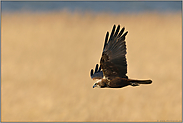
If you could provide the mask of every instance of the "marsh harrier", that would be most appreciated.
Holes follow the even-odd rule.
[[[114,24],[110,37],[109,36],[109,32],[106,33],[105,41],[103,49],[102,56],[100,60],[100,66],[97,64],[96,63],[95,72],[92,68],[90,74],[92,79],[95,80],[95,79],[99,80],[95,83],[94,82],[93,89],[94,87],[98,87],[105,88],[103,87],[114,88],[121,88],[129,85],[133,86],[137,86],[140,84],[150,84],[153,82],[150,80],[142,80],[128,79],[127,72],[126,50],[126,46],[125,37],[127,35],[128,31],[124,33],[125,28],[123,27],[120,32],[120,26],[119,24],[116,30],[116,26]]]

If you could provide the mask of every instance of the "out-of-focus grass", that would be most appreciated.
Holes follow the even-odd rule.
[[[98,14],[86,13],[82,14],[76,13],[72,14],[65,12],[60,12],[56,13],[44,13],[40,14],[30,13],[15,13],[11,14],[5,13],[2,14],[2,72],[2,79],[1,83],[2,87],[2,121],[95,121],[151,121],[155,122],[160,120],[171,121],[180,121],[182,114],[181,110],[182,108],[181,63],[181,22],[181,13],[162,14],[154,13],[147,13],[135,15],[122,14],[114,15],[107,13]],[[106,32],[111,30],[114,24],[124,26],[129,32],[126,39],[127,43],[127,52],[128,74],[129,78],[148,79],[153,79],[152,85],[142,85],[138,87],[127,87],[120,89],[92,89],[93,82],[90,78],[89,73],[92,68],[99,62]]]

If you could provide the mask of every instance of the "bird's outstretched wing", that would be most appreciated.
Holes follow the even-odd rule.
[[[98,64],[96,64],[95,70],[94,72],[92,68],[90,74],[90,75],[93,80],[96,79],[102,79],[103,77],[103,72],[101,70],[101,65],[98,69]]]
[[[128,78],[126,75],[127,71],[127,67],[126,56],[126,47],[125,36],[126,36],[128,32],[123,33],[125,29],[124,27],[123,27],[120,32],[120,24],[115,31],[116,26],[114,24],[110,37],[108,41],[109,33],[108,31],[105,38],[104,48],[103,49],[102,56],[100,62],[100,63],[104,76],[109,78],[110,79],[119,76],[117,77]]]

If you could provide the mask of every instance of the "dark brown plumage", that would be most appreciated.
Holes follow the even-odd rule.
[[[128,32],[126,32],[124,33],[125,28],[123,27],[120,32],[120,26],[119,24],[116,30],[116,26],[114,24],[110,37],[109,36],[109,32],[107,32],[105,39],[104,47],[103,49],[102,56],[100,60],[100,66],[98,69],[98,64],[96,64],[95,70],[94,72],[92,68],[91,71],[91,78],[94,79],[98,79],[98,80],[93,86],[93,88],[97,86],[103,88],[103,87],[116,88],[121,88],[129,85],[133,86],[137,86],[140,84],[150,84],[153,82],[150,80],[136,80],[128,79],[127,72],[126,50],[126,46],[125,37],[126,36]]]

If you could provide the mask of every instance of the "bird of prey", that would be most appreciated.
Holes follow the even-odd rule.
[[[127,35],[128,31],[124,33],[125,28],[123,27],[120,31],[120,25],[118,25],[117,30],[115,25],[114,25],[111,33],[109,37],[109,32],[106,33],[105,41],[103,49],[102,56],[100,60],[100,66],[97,64],[96,63],[95,72],[92,68],[90,74],[92,79],[95,80],[95,79],[99,80],[95,83],[94,82],[93,88],[96,87],[105,88],[103,87],[112,88],[121,88],[129,85],[133,86],[137,86],[140,84],[150,84],[153,82],[150,80],[142,80],[128,79],[127,72],[126,50],[126,46],[125,37]]]

